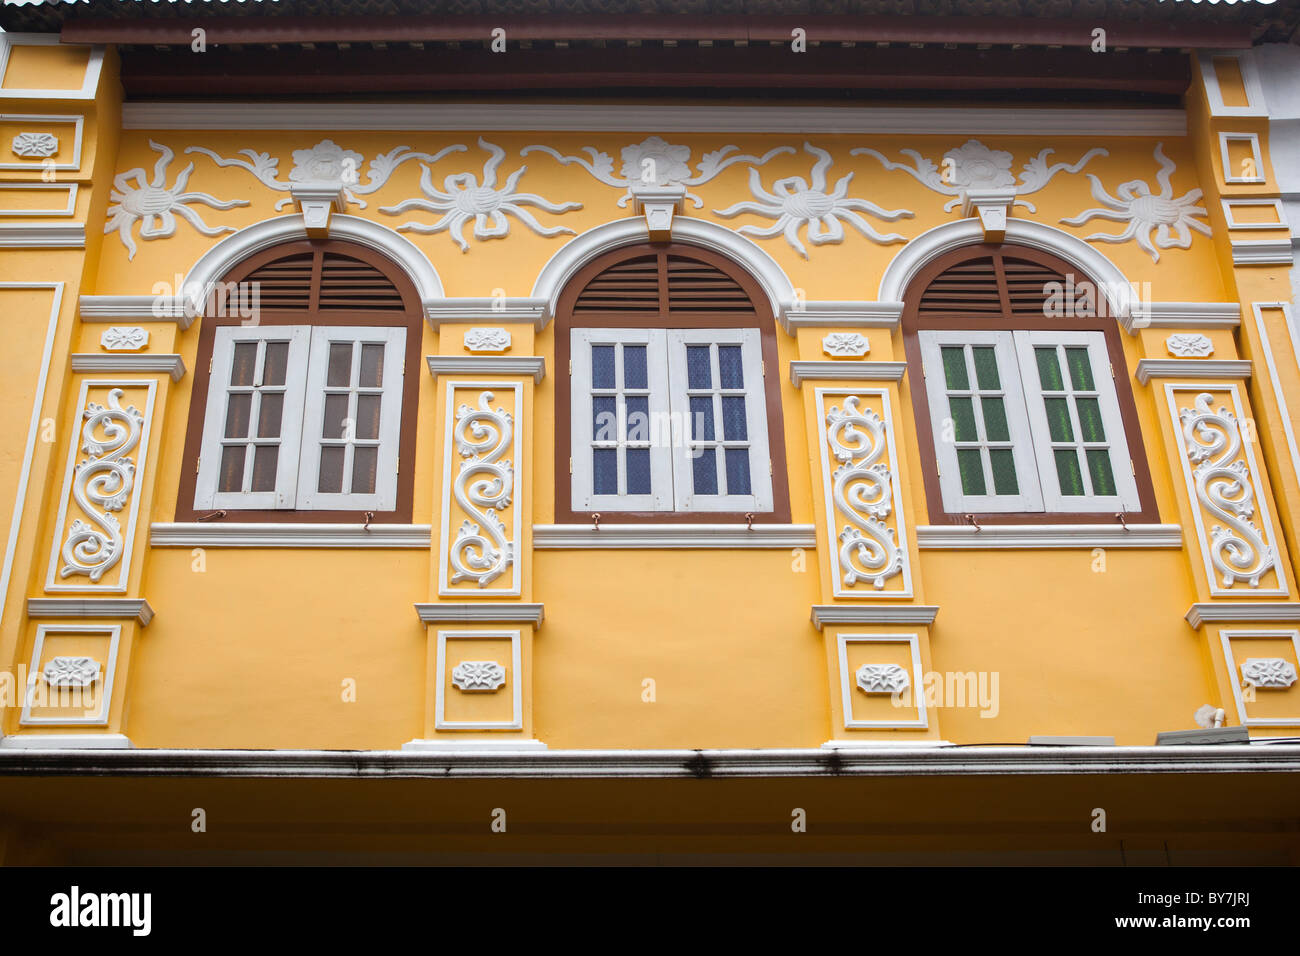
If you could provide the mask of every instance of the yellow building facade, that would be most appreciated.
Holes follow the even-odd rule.
[[[490,810],[519,811],[513,853],[854,853],[886,859],[999,858],[1027,845],[1079,861],[1155,855],[1295,862],[1300,591],[1293,564],[1300,532],[1300,318],[1294,310],[1295,161],[1300,59],[1288,45],[1185,53],[1192,82],[1177,105],[699,101],[200,100],[125,97],[117,48],[14,32],[0,36],[0,272],[5,323],[0,677],[1,857],[11,862],[184,859],[196,853],[468,854],[485,850]],[[795,808],[809,812],[808,844],[788,845]],[[1157,733],[1195,730],[1193,746],[1156,745]],[[189,815],[200,806],[212,824],[202,847]]]

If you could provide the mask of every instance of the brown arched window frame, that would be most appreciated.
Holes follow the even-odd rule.
[[[555,510],[558,523],[588,523],[593,511],[600,511],[604,521],[638,523],[745,523],[751,513],[758,521],[782,523],[790,521],[789,487],[786,467],[775,319],[763,290],[750,274],[722,255],[684,243],[641,243],[619,248],[591,260],[573,276],[559,296],[555,326],[557,367],[568,372],[557,385],[556,426]],[[606,507],[582,511],[573,509],[573,389],[572,332],[585,329],[671,330],[755,330],[761,359],[762,414],[765,422],[772,496],[772,507],[757,512],[729,511],[638,510]],[[624,302],[617,301],[617,284],[603,286],[601,304],[592,305],[591,281],[610,276],[620,265],[654,256],[656,280],[645,279],[645,290],[627,290]],[[709,291],[683,286],[669,274],[683,262],[730,278],[729,291]],[[718,304],[710,309],[710,296],[718,297]]]
[[[1022,246],[981,244],[957,249],[936,258],[916,274],[905,291],[902,330],[930,521],[935,524],[1014,524],[1115,523],[1121,511],[1125,521],[1155,523],[1159,517],[1116,317],[1108,315],[1102,287],[1060,258]],[[1120,467],[1130,469],[1138,507],[1117,507],[1104,511],[1042,506],[1036,510],[947,510],[936,451],[936,421],[931,400],[935,385],[926,378],[938,371],[944,389],[949,386],[947,366],[926,367],[924,335],[931,332],[931,344],[947,333],[1004,333],[1017,336],[1015,347],[1024,352],[1028,343],[1051,339],[1043,333],[1094,333],[1101,336],[1109,369],[1103,381],[1092,388],[1106,389],[1105,381],[1112,382],[1118,420],[1122,423],[1129,462],[1110,454],[1116,476]],[[1070,395],[1070,368],[1064,369],[1064,410],[1072,409],[1085,471],[1088,461],[1077,412],[1077,399]],[[1077,310],[1072,306],[1086,283],[1091,283],[1095,308]],[[1038,481],[1057,481],[1058,502],[1066,499],[1062,480],[1040,464]],[[1054,303],[1047,282],[1060,281],[1065,294]],[[1030,407],[1030,390],[1042,387],[1041,378],[1020,392],[1021,401]],[[1041,428],[1033,444],[1056,451],[1058,445],[1044,441]],[[987,424],[980,418],[980,441],[986,440]],[[970,372],[967,388],[982,388]],[[965,481],[961,475],[952,475],[951,480]],[[1056,401],[1058,392],[1047,392]]]
[[[232,330],[225,335],[243,335],[237,328],[305,327],[309,330],[354,327],[379,330],[404,330],[405,343],[401,350],[400,421],[397,426],[396,477],[392,508],[375,511],[369,519],[377,523],[409,523],[412,511],[419,364],[422,344],[423,314],[418,292],[401,267],[382,254],[358,244],[336,240],[301,240],[276,245],[242,260],[221,279],[217,289],[234,290],[257,281],[259,306],[255,319],[233,307],[219,308],[228,301],[221,295],[209,296],[218,313],[201,317],[194,386],[191,397],[176,517],[179,522],[207,518],[224,521],[349,523],[367,521],[364,508],[196,507],[200,459],[203,450],[218,329]],[[353,367],[353,383],[360,383],[364,371]],[[246,307],[252,297],[246,292],[236,301]],[[359,403],[362,390],[354,385],[352,402]],[[367,360],[360,356],[354,360],[357,366]],[[330,499],[323,493],[321,505]]]

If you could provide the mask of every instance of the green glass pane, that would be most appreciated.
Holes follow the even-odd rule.
[[[1010,437],[1004,400],[999,397],[982,397],[981,402],[987,441],[1009,441]]]
[[[957,347],[943,347],[941,351],[947,388],[954,390],[965,390],[970,388],[963,347]]]
[[[1113,472],[1111,466],[1109,452],[1103,449],[1094,449],[1086,451],[1094,495],[1105,496],[1113,496],[1117,494]]]
[[[1000,384],[995,349],[991,347],[983,346],[972,349],[978,387],[985,390],[1000,390]]]
[[[949,398],[954,427],[954,439],[959,442],[974,442],[979,440],[977,431],[973,406],[971,398],[954,396]]]
[[[967,495],[983,495],[987,494],[981,458],[981,453],[979,449],[957,449],[959,469],[962,483],[963,493]]]
[[[1044,391],[1063,391],[1063,382],[1055,348],[1035,348],[1036,361],[1038,366],[1041,386]]]
[[[1055,450],[1055,458],[1061,493],[1066,496],[1082,496],[1085,492],[1077,454],[1073,449]]]
[[[1082,440],[1086,442],[1102,442],[1106,440],[1102,418],[1098,400],[1094,398],[1077,398],[1076,403],[1076,410],[1078,417]]]
[[[1019,493],[1013,454],[1012,449],[990,449],[990,458],[996,495],[1015,495]]]
[[[1044,398],[1050,437],[1053,442],[1065,442],[1074,440],[1067,399],[1063,398]]]
[[[1087,349],[1082,347],[1072,347],[1066,349],[1066,361],[1069,368],[1071,381],[1075,390],[1084,391],[1091,391],[1095,388]]]

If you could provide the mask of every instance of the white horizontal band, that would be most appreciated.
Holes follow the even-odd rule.
[[[496,602],[477,601],[454,603],[447,602],[433,603],[416,603],[414,607],[421,622],[428,624],[502,623],[526,623],[538,628],[544,619],[544,605],[540,603]]]
[[[936,605],[878,604],[842,605],[813,605],[811,609],[811,620],[818,631],[822,630],[824,625],[916,624],[928,625],[933,623],[940,608]]]
[[[27,602],[28,617],[34,618],[59,618],[78,619],[87,618],[134,619],[142,626],[148,626],[154,615],[154,611],[147,600],[123,598],[29,598]]]
[[[1131,313],[1121,315],[1119,319],[1126,332],[1133,334],[1142,328],[1198,329],[1235,328],[1240,324],[1241,306],[1235,302],[1138,302]]]
[[[907,367],[905,362],[867,361],[794,360],[789,363],[790,382],[797,387],[804,381],[847,381],[898,382],[903,379]]]
[[[1171,379],[1243,380],[1251,377],[1252,363],[1248,360],[1182,359],[1139,359],[1136,371],[1136,377],[1140,383],[1146,385],[1152,378]]]
[[[85,248],[85,226],[81,223],[51,223],[41,224],[19,223],[0,223],[0,248]]]
[[[918,547],[923,550],[1063,549],[1120,548],[1148,549],[1163,548],[1180,548],[1182,544],[1182,528],[1177,524],[1130,524],[1126,527],[1116,524],[1059,525],[983,525],[979,527],[961,525],[947,526],[922,525],[916,528]]]
[[[764,549],[815,548],[817,543],[814,525],[755,525],[748,529],[745,525],[723,524],[601,524],[598,529],[589,524],[533,525],[533,547],[537,550],[636,549]]]
[[[371,525],[367,528],[359,524],[231,523],[215,522],[155,523],[150,527],[150,544],[155,547],[310,548],[397,548],[428,549],[432,547],[430,525]]]
[[[440,375],[496,375],[529,376],[539,385],[545,375],[545,361],[543,356],[441,355],[426,356],[429,369],[435,379]]]
[[[779,320],[784,330],[792,335],[800,328],[844,327],[857,328],[877,328],[894,329],[898,327],[904,306],[902,302],[876,302],[864,300],[860,301],[816,301],[783,303]]]
[[[1194,603],[1184,617],[1192,627],[1198,629],[1205,623],[1261,623],[1300,622],[1300,603],[1278,602],[1213,602],[1209,603]]]
[[[123,372],[168,373],[173,381],[179,381],[187,371],[181,355],[173,353],[140,353],[124,354],[72,353],[71,358],[71,367],[74,372],[107,373]]]

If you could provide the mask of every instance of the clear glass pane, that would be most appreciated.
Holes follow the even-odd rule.
[[[959,470],[961,477],[963,495],[983,495],[987,494],[980,449],[958,449],[957,454]]]
[[[1084,391],[1091,391],[1095,388],[1087,347],[1070,347],[1065,349],[1067,366],[1068,365],[1072,384],[1075,390]]]
[[[749,449],[730,448],[725,450],[725,459],[728,495],[751,494],[749,459]]]
[[[318,491],[322,493],[338,493],[342,491],[345,449],[343,446],[322,446],[318,479]]]
[[[1078,417],[1082,440],[1086,442],[1102,442],[1106,440],[1104,428],[1098,399],[1084,397],[1076,399],[1076,410]]]
[[[361,361],[359,379],[358,383],[360,387],[380,387],[382,384],[384,364],[384,354],[385,348],[383,344],[372,343],[361,345]]]
[[[280,436],[283,413],[284,393],[264,392],[260,394],[260,407],[258,415],[257,436],[263,438],[274,438]]]
[[[1076,451],[1072,449],[1059,449],[1054,452],[1061,494],[1067,496],[1080,496],[1085,493],[1082,476]]]
[[[1100,496],[1113,496],[1117,494],[1114,476],[1111,465],[1109,451],[1102,449],[1091,449],[1086,452],[1092,484],[1093,494]]]
[[[977,381],[979,388],[985,390],[1000,390],[1000,384],[995,349],[990,346],[979,346],[972,349]]]
[[[1013,451],[1009,449],[990,449],[989,453],[995,491],[995,495],[1015,495],[1019,494]]]
[[[694,396],[690,398],[691,422],[691,437],[696,440],[709,441],[714,440],[714,419],[713,398],[709,396]]]
[[[1041,387],[1044,391],[1063,391],[1063,382],[1055,348],[1050,346],[1045,348],[1034,348],[1035,355],[1038,368]]]
[[[984,419],[985,431],[987,440],[997,442],[1010,440],[1009,429],[1006,413],[1004,399],[1000,397],[984,397],[980,400]]]
[[[627,440],[633,442],[645,442],[651,439],[649,416],[649,401],[647,396],[629,396],[625,398],[626,416]]]
[[[703,449],[701,454],[692,460],[693,472],[693,490],[696,495],[718,495],[717,466],[716,453],[713,448]]]
[[[688,387],[692,389],[706,389],[712,387],[712,376],[710,352],[712,347],[705,345],[687,346]]]
[[[373,494],[375,490],[377,468],[378,446],[358,446],[354,448],[351,493],[358,494]]]
[[[364,440],[378,439],[380,426],[381,396],[373,394],[365,394],[357,396],[357,405],[355,437]]]
[[[289,342],[267,342],[265,348],[264,367],[261,385],[278,386],[284,385],[286,380]]]
[[[627,494],[651,494],[651,479],[650,448],[627,448],[626,453],[627,485]]]
[[[252,386],[254,379],[257,348],[257,342],[240,342],[235,344],[233,352],[230,385],[235,386]]]
[[[327,385],[333,387],[348,387],[351,383],[351,373],[353,349],[353,342],[333,342],[330,344],[327,377]]]
[[[592,384],[594,388],[605,389],[615,389],[615,371],[614,358],[615,348],[611,345],[593,345],[591,349],[592,369]]]
[[[949,398],[954,428],[954,439],[959,442],[973,442],[979,440],[976,425],[972,401],[969,397],[954,397]]]
[[[273,492],[275,488],[278,460],[279,447],[275,445],[257,445],[254,452],[254,464],[250,490],[254,492]]]
[[[1069,413],[1068,400],[1064,398],[1048,398],[1044,400],[1051,441],[1060,442],[1075,441]]]
[[[647,350],[645,345],[625,345],[623,349],[624,371],[624,388],[631,389],[643,389],[648,387],[647,358]]]
[[[218,491],[223,492],[243,492],[242,483],[246,451],[246,446],[242,445],[223,446],[218,483]]]
[[[348,414],[349,394],[327,394],[325,397],[322,436],[327,439],[341,439],[345,437],[354,438],[354,434],[345,436],[344,432],[346,420]]]
[[[593,449],[593,490],[596,495],[618,495],[617,449]]]
[[[619,440],[615,396],[593,396],[593,436],[595,441],[601,442]]]
[[[224,438],[247,438],[250,421],[252,394],[248,393],[233,393],[228,396],[228,402]]]
[[[725,389],[739,389],[744,387],[742,352],[741,346],[735,345],[720,345],[718,349],[719,357],[719,371],[721,387]]]
[[[957,346],[941,348],[945,380],[947,388],[951,390],[965,390],[970,388],[963,347]]]
[[[724,396],[722,400],[723,438],[728,441],[747,441],[746,397],[742,396]]]

